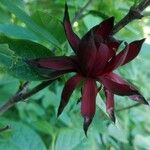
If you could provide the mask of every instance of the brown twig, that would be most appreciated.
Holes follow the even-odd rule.
[[[115,25],[111,34],[113,35],[114,34],[121,30],[121,29],[129,23],[136,19],[141,19],[143,17],[142,13],[146,7],[147,8],[150,4],[150,0],[143,0],[139,3],[140,4],[136,6],[132,6],[126,16],[122,19]]]
[[[16,104],[16,103],[24,100],[39,92],[41,90],[45,88],[49,85],[54,81],[57,79],[53,79],[55,80],[51,80],[45,81],[41,83],[34,88],[30,91],[27,90],[28,84],[30,83],[27,83],[23,86],[21,90],[20,90],[12,97],[2,106],[0,108],[0,115],[1,115],[5,112],[10,108]]]
[[[76,14],[72,21],[72,23],[73,23],[79,19],[80,19],[80,18],[83,14],[84,10],[90,5],[93,0],[88,0],[86,4],[80,9],[79,10]]]

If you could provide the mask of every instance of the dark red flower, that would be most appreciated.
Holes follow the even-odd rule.
[[[96,96],[99,91],[97,86],[96,81],[103,85],[106,97],[106,105],[107,111],[112,120],[115,122],[114,109],[114,94],[124,96],[129,96],[133,100],[137,101],[144,104],[148,104],[148,103],[138,90],[134,86],[129,84],[128,82],[124,80],[118,75],[112,72],[117,68],[124,65],[129,62],[133,60],[138,54],[145,39],[135,41],[129,44],[125,43],[125,47],[122,51],[118,53],[117,50],[120,44],[120,41],[118,41],[111,36],[110,35],[114,25],[114,17],[108,18],[98,25],[95,26],[89,31],[80,39],[73,31],[70,21],[68,13],[68,8],[66,4],[63,24],[67,38],[76,56],[70,56],[43,58],[32,60],[30,60],[30,64],[43,68],[47,68],[55,70],[55,76],[57,77],[65,73],[76,72],[76,74],[67,81],[63,90],[62,93],[60,105],[58,111],[58,116],[60,115],[67,104],[71,95],[77,86],[83,81],[82,95],[81,104],[81,113],[84,118],[84,128],[85,134],[94,116],[96,107]]]

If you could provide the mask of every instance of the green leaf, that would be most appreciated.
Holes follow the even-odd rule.
[[[6,72],[11,75],[20,79],[31,80],[36,80],[41,79],[36,72],[33,71],[28,65],[23,62],[21,58],[18,58],[18,56],[11,55],[5,54],[11,52],[13,53],[13,51],[9,51],[11,50],[5,45],[0,45],[0,62],[2,66],[3,64],[3,69],[5,69],[5,73]],[[1,48],[5,46],[5,53]]]
[[[144,150],[148,150],[150,146],[150,141],[149,143],[150,139],[150,136],[146,136],[138,134],[134,136],[134,140],[133,141],[134,145],[137,150],[139,149]]]
[[[17,145],[9,141],[1,142],[0,140],[0,150],[22,150],[20,149],[16,146]]]
[[[1,33],[7,36],[14,38],[20,39],[24,39],[34,41],[42,41],[41,38],[39,38],[36,34],[24,27],[19,26],[11,24],[0,24],[0,33]]]
[[[114,124],[110,124],[107,131],[108,131],[108,134],[113,137],[118,141],[125,143],[128,143],[127,137],[127,133],[126,133],[124,128],[123,130],[123,128],[118,121],[117,119],[115,126]]]
[[[63,130],[60,132],[56,141],[56,145],[55,150],[63,150],[61,149],[68,150],[72,150],[76,147],[82,142],[84,138],[84,134],[79,131],[81,130],[69,130],[65,129],[67,130]]]
[[[48,42],[49,44],[49,42],[58,47],[60,47],[57,45],[59,45],[58,41],[54,38],[52,34],[50,34],[43,28],[42,28],[34,22],[30,16],[29,16],[17,6],[13,3],[12,2],[11,0],[1,0],[0,3],[1,4],[6,7],[8,11],[14,14],[15,14],[15,16],[25,23],[27,27],[31,29],[33,31],[39,36],[43,36],[41,37]]]
[[[10,22],[10,18],[11,18],[10,14],[4,10],[5,9],[0,6],[0,23],[9,23]]]
[[[89,30],[94,26],[100,23],[100,21],[101,21],[99,17],[95,16],[93,16],[90,14],[86,16],[83,18],[83,20],[84,22],[88,30]],[[92,21],[91,22],[91,20],[92,20]]]
[[[36,11],[32,16],[33,20],[41,27],[45,29],[55,37],[59,42],[60,43],[61,43],[65,42],[66,38],[64,33],[64,29],[61,21],[57,19],[52,16],[49,15],[49,13],[41,11]]]
[[[10,50],[14,52],[17,55],[21,57],[27,58],[31,58],[33,59],[38,57],[42,57],[51,56],[53,54],[50,50],[43,46],[37,43],[26,40],[17,39],[13,39],[8,37],[2,36],[0,36],[0,43],[3,44],[8,44]]]
[[[10,128],[11,135],[9,139],[0,139],[0,150],[46,150],[46,147],[42,140],[37,133],[28,126],[21,122],[10,121],[1,119],[2,122],[10,125],[11,129]]]
[[[41,132],[45,134],[53,135],[54,133],[54,129],[55,129],[53,125],[52,125],[48,122],[45,120],[39,120],[37,121],[32,124],[34,127],[36,129]]]
[[[98,94],[97,96],[96,105],[101,109],[104,114],[108,117],[108,115],[106,111],[106,106],[100,95]]]
[[[36,70],[32,68],[24,62],[24,59],[31,59],[43,57],[47,57],[52,55],[51,51],[45,47],[41,45],[34,42],[29,41],[25,40],[18,40],[5,37],[1,37],[0,39],[0,43],[2,43],[0,46],[0,63],[4,66],[6,71],[10,74],[18,78],[28,80],[39,80],[43,79],[37,70]]]
[[[0,90],[1,88],[0,93],[1,97],[0,100],[0,104],[4,103],[4,101],[8,100],[10,97],[14,95],[14,93],[16,93],[19,88],[19,81],[16,79],[10,76],[6,76],[7,75],[3,76],[0,76]]]

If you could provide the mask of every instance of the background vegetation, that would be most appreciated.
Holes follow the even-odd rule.
[[[126,97],[115,96],[116,114],[117,121],[114,125],[106,113],[105,108],[105,98],[102,92],[97,98],[97,111],[93,121],[88,132],[88,138],[85,137],[82,127],[83,120],[80,114],[80,104],[76,104],[80,97],[79,92],[74,92],[69,104],[59,118],[56,117],[57,110],[60,100],[62,88],[69,75],[65,75],[47,88],[23,102],[17,103],[16,105],[0,116],[0,127],[2,128],[9,124],[10,129],[0,132],[0,150],[85,150],[101,150],[105,149],[112,150],[150,150],[150,107],[142,105],[136,106],[129,109],[121,109],[136,104],[136,102],[131,101]],[[61,22],[63,18],[64,4],[66,0],[0,0],[0,106],[4,104],[11,97],[16,93],[21,85],[26,81],[32,81],[29,87],[29,90],[41,82],[42,78],[38,75],[36,71],[30,68],[24,63],[24,59],[42,57],[54,54],[57,55],[69,55],[73,52],[66,39]],[[149,99],[150,83],[150,29],[150,6],[144,12],[145,17],[141,20],[136,20],[128,25],[118,33],[115,36],[121,40],[125,40],[129,42],[140,39],[144,37],[147,39],[142,48],[140,55],[134,61],[118,70],[119,74],[136,85],[147,99]],[[78,14],[79,10],[87,3],[87,0],[67,0],[69,8],[70,16],[73,21],[73,27],[77,34],[81,37],[93,26],[97,24],[107,17],[115,16],[117,23],[126,14],[131,6],[138,3],[138,0],[93,0],[82,13],[82,15]]]

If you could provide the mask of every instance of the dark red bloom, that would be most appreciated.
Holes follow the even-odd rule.
[[[73,31],[70,21],[68,13],[68,8],[66,4],[65,9],[64,20],[63,22],[66,35],[69,42],[75,54],[75,56],[66,57],[68,56],[58,57],[42,58],[30,61],[30,64],[43,68],[47,68],[55,70],[56,77],[64,74],[70,72],[75,72],[76,74],[66,82],[65,86],[62,92],[61,100],[60,105],[58,111],[58,116],[60,115],[67,104],[71,95],[77,86],[83,81],[82,95],[81,102],[81,113],[84,118],[84,128],[85,134],[94,116],[96,107],[96,96],[99,91],[96,82],[97,81],[102,85],[103,85],[106,97],[106,105],[107,111],[112,120],[115,122],[114,107],[114,94],[124,96],[129,96],[133,100],[137,101],[144,104],[148,104],[148,103],[138,90],[134,86],[129,84],[128,82],[124,80],[118,75],[112,72],[117,68],[124,65],[129,62],[133,60],[138,54],[145,39],[135,41],[129,44],[125,43],[125,47],[122,51],[118,53],[117,50],[120,44],[120,41],[118,41],[111,36],[110,35],[114,25],[114,17],[108,18],[98,25],[95,26],[89,31],[80,39]]]

